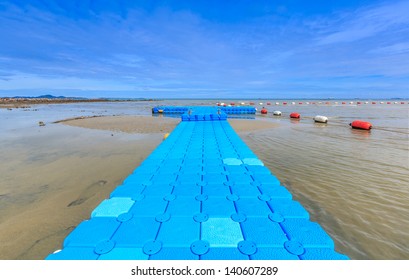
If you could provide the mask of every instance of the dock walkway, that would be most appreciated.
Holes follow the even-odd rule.
[[[194,107],[184,110],[177,108],[183,113],[181,122],[174,130],[124,182],[111,193],[110,198],[103,201],[92,213],[90,219],[82,222],[65,239],[62,250],[48,256],[48,260],[63,259],[98,259],[167,260],[171,259],[188,260],[259,260],[282,259],[288,260],[309,259],[349,259],[334,250],[334,242],[319,224],[310,221],[308,213],[298,201],[292,200],[292,195],[264,165],[235,132],[226,120],[226,114],[217,107]]]

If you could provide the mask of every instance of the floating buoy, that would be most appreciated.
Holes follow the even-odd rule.
[[[299,119],[300,118],[300,114],[296,112],[294,112],[290,114],[290,118],[294,118]]]
[[[158,112],[159,113],[163,113],[163,109],[159,109]]]
[[[163,140],[165,140],[170,134],[171,133],[167,133],[163,136]]]
[[[318,115],[314,117],[314,121],[320,123],[326,123],[328,122],[328,118],[326,116]]]
[[[370,130],[372,128],[372,124],[371,123],[359,120],[356,120],[351,123],[350,124],[351,127],[357,129]]]
[[[281,104],[286,105],[287,105],[287,102],[284,102]]]
[[[263,108],[262,108],[260,112],[262,113],[260,114],[267,114],[268,113],[267,109]]]
[[[270,105],[271,105],[271,102],[268,102],[265,104]]]
[[[282,114],[282,112],[280,111],[275,111],[274,110],[273,115],[277,116],[281,116]]]
[[[255,105],[255,103],[253,102],[248,103],[251,105]]]
[[[231,102],[230,105],[235,105],[235,103],[233,102]]]

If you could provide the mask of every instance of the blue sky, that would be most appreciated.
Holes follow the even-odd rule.
[[[270,1],[210,0],[205,1],[93,0],[16,0],[10,1],[0,0],[0,96],[52,94],[57,95],[95,97],[131,97],[164,98],[168,97],[211,98],[383,98],[409,97],[409,1],[368,1],[360,0],[330,1],[326,0],[304,1]]]

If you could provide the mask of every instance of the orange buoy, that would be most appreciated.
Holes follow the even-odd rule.
[[[372,128],[372,124],[371,123],[359,120],[356,120],[351,123],[350,124],[351,127],[357,129],[370,130]]]
[[[290,114],[290,118],[294,118],[299,119],[300,118],[300,114],[296,112],[294,112]]]
[[[262,113],[260,114],[267,114],[268,113],[267,109],[263,108],[262,108],[260,112]]]

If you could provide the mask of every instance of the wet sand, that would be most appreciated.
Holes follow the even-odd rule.
[[[60,121],[58,122],[67,125],[93,129],[107,130],[115,132],[137,133],[141,133],[145,134],[150,133],[167,133],[172,131],[176,125],[180,122],[179,118],[151,117],[152,116],[106,116],[102,117],[79,118],[70,120]]]
[[[0,180],[2,187],[0,191],[0,259],[43,259],[49,254],[61,248],[64,238],[81,222],[89,218],[92,211],[101,201],[108,198],[110,193],[163,141],[164,133],[171,132],[181,119],[146,116],[108,116],[73,119],[56,123],[48,124],[44,127],[22,132],[26,137],[7,145],[9,149],[2,154],[4,161],[0,165],[0,172],[5,175]],[[273,128],[278,125],[267,121],[247,120],[228,120],[236,130],[243,133]]]
[[[180,121],[180,118],[168,118],[160,116],[153,118],[149,116],[106,116],[102,117],[98,117],[80,118],[58,121],[58,123],[62,123],[67,125],[93,129],[98,129],[114,131],[119,131],[129,133],[150,133],[171,132]],[[263,120],[243,119],[229,119],[228,121],[237,133],[250,132],[269,129],[277,127],[278,124]]]

